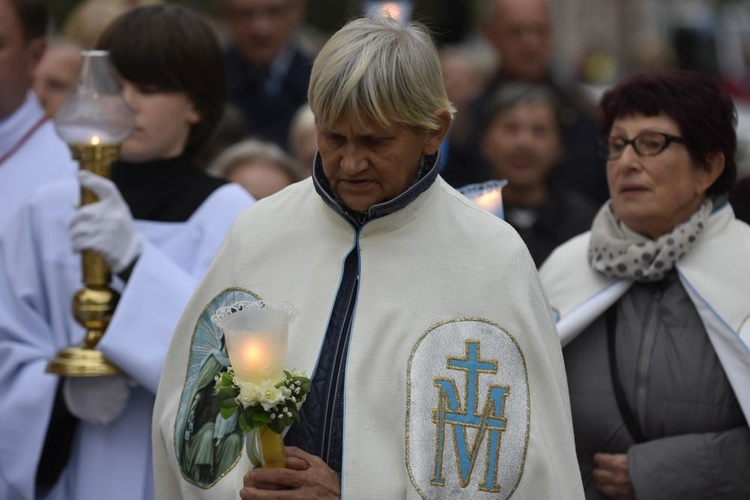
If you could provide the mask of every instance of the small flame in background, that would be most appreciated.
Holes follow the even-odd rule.
[[[395,1],[391,2],[368,2],[365,11],[369,17],[387,16],[395,20],[401,24],[405,24],[410,20],[412,9],[411,3],[406,1]]]
[[[498,208],[502,202],[501,193],[500,189],[499,189],[482,194],[473,201],[481,207],[489,212],[494,213]]]
[[[98,135],[94,135],[91,139],[91,145],[95,145],[93,146],[99,145],[100,141],[100,139]]]
[[[380,13],[387,15],[392,18],[401,21],[402,11],[401,6],[394,2],[388,2],[380,7]]]

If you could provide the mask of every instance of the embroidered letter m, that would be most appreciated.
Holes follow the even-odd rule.
[[[483,409],[479,412],[479,378],[481,374],[498,374],[497,361],[482,360],[480,356],[480,346],[478,341],[466,341],[465,358],[448,358],[447,368],[465,372],[465,404],[460,401],[455,379],[439,378],[433,381],[438,390],[438,404],[433,413],[433,421],[436,425],[436,443],[434,471],[431,483],[436,486],[445,486],[445,480],[443,471],[446,428],[451,426],[459,480],[462,488],[466,488],[470,483],[482,443],[486,441],[486,455],[484,476],[478,490],[499,493],[501,486],[497,482],[499,455],[502,433],[506,427],[506,421],[504,417],[504,404],[509,391],[508,387],[492,385],[488,387]]]

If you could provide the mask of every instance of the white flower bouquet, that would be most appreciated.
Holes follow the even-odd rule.
[[[236,411],[240,411],[239,422],[244,433],[266,426],[278,434],[293,423],[299,422],[298,408],[304,401],[311,388],[311,380],[297,371],[284,371],[281,381],[262,380],[259,384],[238,381],[231,366],[227,370],[217,375],[214,389],[214,393],[220,405],[220,411],[223,418],[227,419],[233,415]]]

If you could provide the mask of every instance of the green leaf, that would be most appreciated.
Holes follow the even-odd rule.
[[[228,419],[237,411],[238,407],[236,405],[232,407],[222,407],[220,408],[220,412],[221,414],[224,419]]]
[[[235,399],[240,393],[239,388],[235,387],[231,387],[229,388],[223,388],[216,393],[215,397],[219,399]]]
[[[243,434],[248,434],[252,429],[252,428],[248,423],[243,412],[240,413],[239,421]]]
[[[277,419],[276,419],[272,422],[268,424],[268,428],[275,432],[279,434],[281,434],[285,427],[286,427],[282,421]]]
[[[220,400],[220,407],[223,408],[236,408],[239,406],[236,400],[236,399],[231,398],[227,398],[227,399]]]
[[[251,418],[260,425],[265,424],[271,422],[271,418],[261,406],[256,406],[258,407],[254,407],[251,413]]]
[[[301,389],[304,394],[306,394],[310,392],[312,387],[312,382],[308,379],[301,384]]]
[[[289,417],[295,422],[299,422],[300,420],[300,416],[298,412],[297,406],[294,404],[290,404],[288,407],[290,412],[292,413],[292,417]]]

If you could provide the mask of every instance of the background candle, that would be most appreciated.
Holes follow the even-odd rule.
[[[504,212],[502,200],[502,188],[507,184],[507,180],[491,180],[483,183],[472,184],[462,187],[458,191],[471,200],[478,206],[486,211],[495,215],[500,218],[504,218]]]

